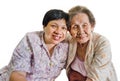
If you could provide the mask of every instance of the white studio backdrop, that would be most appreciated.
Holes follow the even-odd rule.
[[[44,1],[40,0],[0,0],[0,68],[1,68],[8,64],[10,60],[14,49],[19,42],[22,38],[27,32],[36,31],[42,30],[42,20],[45,13],[50,9],[61,9],[67,12],[68,12],[69,9],[76,5],[82,5],[88,7],[93,13],[96,19],[96,24],[95,29],[94,31],[99,33],[105,36],[109,39],[111,43],[112,53],[112,60],[113,62],[117,73],[118,81],[120,80],[120,65],[119,61],[120,55],[120,50],[119,46],[120,46],[120,24],[120,12],[119,7],[120,9],[119,0],[42,0]],[[63,70],[60,75],[56,80],[57,81],[67,81],[65,70]]]

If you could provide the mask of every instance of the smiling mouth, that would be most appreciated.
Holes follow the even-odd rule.
[[[53,39],[56,40],[60,40],[61,36],[57,35],[53,35]]]

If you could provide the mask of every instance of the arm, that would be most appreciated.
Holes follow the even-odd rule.
[[[89,65],[88,68],[89,69],[87,73],[88,73],[88,77],[92,79],[94,81],[106,81],[106,79],[109,75],[110,74],[109,69],[111,66],[110,67],[111,61],[111,50],[109,41],[105,38],[103,37],[99,37],[101,38],[97,39],[97,43],[94,45],[93,52],[93,56],[91,58],[91,63],[87,65]]]
[[[10,81],[27,81],[26,78],[26,73],[25,72],[21,72],[15,71],[13,72],[12,72],[10,77]]]
[[[29,46],[28,40],[29,41],[27,36],[25,36],[20,42],[15,49],[13,53],[13,55],[9,65],[10,65],[10,70],[11,68],[10,72],[11,70],[10,75],[10,81],[26,81],[26,74],[27,72],[30,73],[31,64],[30,60],[31,62],[31,52],[32,54],[31,49]]]
[[[97,68],[102,68],[107,66],[107,63],[108,65],[111,61],[112,56],[111,51],[111,49],[109,41],[105,38],[103,39],[99,39],[98,43],[94,49],[94,56],[92,61],[92,65]]]
[[[87,77],[86,81],[94,81],[92,79],[88,78]]]

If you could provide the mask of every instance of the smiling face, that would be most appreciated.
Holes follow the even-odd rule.
[[[67,30],[66,21],[63,19],[59,19],[57,20],[53,20],[48,23],[46,27],[44,27],[44,33],[45,31],[44,37],[46,45],[47,44],[57,44],[64,40],[66,36]]]
[[[84,13],[78,13],[80,14],[76,14],[71,20],[71,23],[70,32],[74,39],[75,38],[77,41],[78,42],[81,44],[83,44],[90,40],[90,36],[92,31],[93,31],[94,27],[93,28],[91,24],[90,24],[88,16]]]

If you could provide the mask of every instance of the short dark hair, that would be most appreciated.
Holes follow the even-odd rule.
[[[50,23],[48,22],[52,20],[65,19],[67,27],[68,27],[69,21],[69,17],[68,13],[64,12],[63,10],[57,9],[52,9],[48,11],[47,11],[45,15],[44,14],[43,22],[42,23],[44,27],[48,25],[46,24]]]

